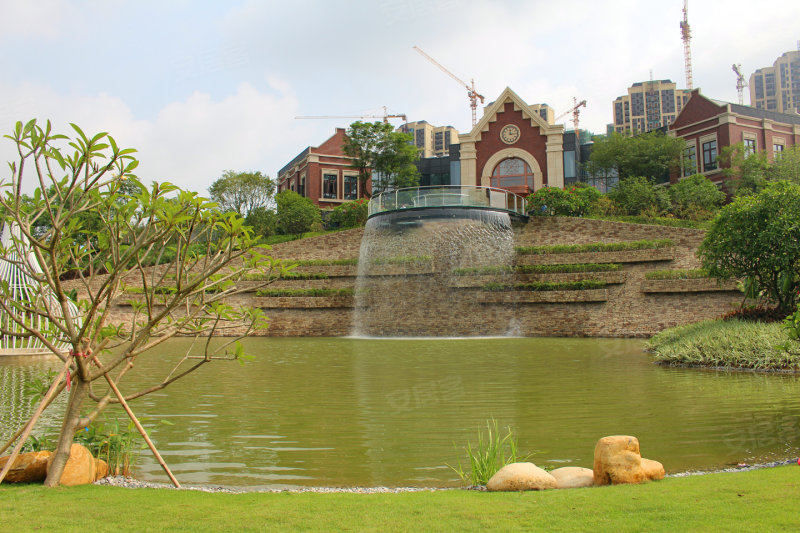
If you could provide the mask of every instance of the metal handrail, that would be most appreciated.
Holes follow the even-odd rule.
[[[489,187],[454,185],[448,186],[432,186],[405,188],[382,192],[372,197],[369,202],[368,209],[368,217],[384,212],[438,207],[470,207],[503,211],[522,216],[526,216],[526,199],[504,189]]]

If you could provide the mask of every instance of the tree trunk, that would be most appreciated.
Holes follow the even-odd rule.
[[[69,458],[70,451],[78,426],[82,404],[88,395],[89,382],[83,381],[78,373],[72,387],[57,444],[44,486],[51,487],[58,486],[66,464]]]

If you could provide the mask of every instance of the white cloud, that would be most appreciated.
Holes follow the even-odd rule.
[[[0,87],[0,99],[11,104],[0,113],[4,134],[14,126],[10,114],[23,121],[33,117],[43,120],[50,119],[57,131],[69,133],[68,122],[74,122],[88,134],[100,131],[108,131],[120,146],[137,148],[140,164],[137,173],[143,181],[170,181],[182,187],[204,193],[209,185],[226,169],[243,170],[259,170],[274,177],[277,172],[275,161],[286,161],[303,147],[309,135],[308,128],[293,121],[299,103],[288,82],[271,79],[268,91],[261,91],[247,83],[240,84],[235,93],[215,101],[207,94],[196,92],[185,99],[165,105],[153,120],[138,119],[124,102],[106,94],[83,96],[62,95],[42,86],[22,85],[14,88]],[[0,159],[11,160],[14,155],[13,143],[5,139],[0,146]]]

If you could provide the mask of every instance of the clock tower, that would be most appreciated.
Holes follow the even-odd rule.
[[[507,87],[497,100],[487,107],[482,118],[470,132],[459,136],[461,160],[461,184],[503,188],[521,195],[526,195],[544,186],[564,187],[563,150],[563,126],[550,124]]]

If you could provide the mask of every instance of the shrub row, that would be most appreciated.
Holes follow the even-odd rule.
[[[349,296],[354,294],[354,288],[348,288],[333,289],[329,288],[310,288],[308,289],[266,289],[257,291],[255,296],[266,297],[318,297],[341,296]]]
[[[621,265],[616,263],[608,263],[604,264],[594,263],[579,263],[577,264],[528,265],[507,266],[507,265],[453,269],[453,273],[460,276],[471,275],[486,275],[510,273],[515,271],[526,274],[563,273],[597,272],[616,271],[620,269]]]
[[[329,266],[352,265],[357,265],[358,261],[358,258],[348,258],[344,259],[322,259],[300,260],[286,260],[285,264],[294,264],[298,266]]]
[[[516,291],[528,291],[532,292],[549,291],[576,290],[582,290],[601,289],[606,287],[606,282],[597,280],[583,280],[585,281],[561,282],[538,282],[515,284],[489,283],[482,286],[481,289],[485,291],[495,292]]]
[[[709,278],[708,272],[703,269],[683,270],[678,269],[674,270],[657,270],[645,273],[645,279],[650,280],[665,280],[688,279],[696,279]]]
[[[519,254],[528,255],[560,254],[569,253],[620,251],[650,249],[659,249],[674,246],[674,242],[669,239],[629,241],[610,243],[596,243],[565,245],[554,245],[523,247],[515,247],[515,251]]]

